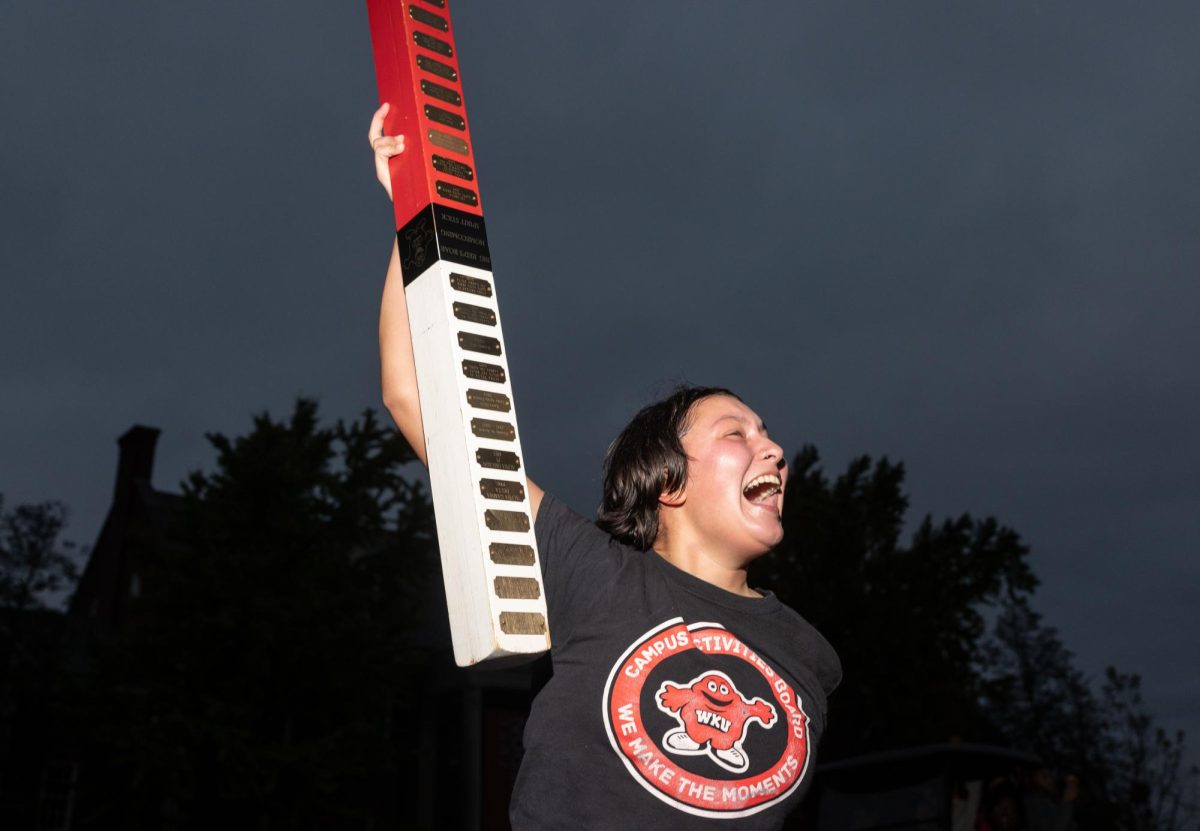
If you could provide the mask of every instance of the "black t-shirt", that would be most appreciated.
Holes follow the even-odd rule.
[[[552,639],[553,677],[536,699],[524,734],[525,753],[511,804],[511,822],[516,830],[545,829],[711,828],[776,829],[798,804],[811,778],[817,742],[825,727],[827,697],[841,679],[841,666],[833,649],[812,626],[770,593],[758,599],[732,594],[676,568],[657,555],[625,546],[547,494],[540,506],[535,526],[546,590]]]

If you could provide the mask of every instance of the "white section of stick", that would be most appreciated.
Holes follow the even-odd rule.
[[[533,521],[528,492],[520,502],[485,499],[480,490],[481,477],[517,482],[526,490],[526,476],[514,403],[508,413],[472,408],[466,401],[467,388],[503,394],[513,399],[494,288],[490,298],[453,290],[449,281],[452,272],[492,282],[491,272],[438,261],[408,285],[406,291],[437,530],[456,663],[462,666],[507,656],[536,655],[550,648],[550,635],[509,635],[500,629],[501,612],[529,612],[547,616],[541,571],[532,526],[528,532],[506,532],[487,529],[484,518],[486,510],[518,511]],[[498,565],[490,559],[488,547],[491,541],[531,546],[535,557],[533,566]],[[537,580],[538,599],[501,599],[495,595],[494,580],[496,576],[518,576]],[[522,462],[516,472],[481,468],[474,453],[480,447],[514,452]],[[476,437],[471,430],[472,417],[512,423],[517,435],[513,442]],[[495,337],[502,343],[500,357],[461,350],[457,340],[459,331]],[[489,308],[498,315],[495,327],[455,319],[452,307],[454,301]],[[464,359],[503,367],[506,379],[502,384],[467,378],[461,366]]]

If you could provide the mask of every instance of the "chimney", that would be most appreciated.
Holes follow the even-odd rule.
[[[121,501],[137,481],[143,480],[149,483],[152,475],[155,449],[160,429],[139,425],[134,425],[118,439],[119,451],[118,469],[114,495],[114,503]]]

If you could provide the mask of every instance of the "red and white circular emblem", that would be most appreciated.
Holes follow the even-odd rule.
[[[611,745],[635,779],[654,796],[678,809],[696,815],[721,818],[745,817],[763,810],[791,795],[804,778],[808,760],[808,717],[796,692],[770,665],[719,623],[698,623],[688,626],[679,617],[662,624],[636,640],[614,665],[604,691],[604,719]]]

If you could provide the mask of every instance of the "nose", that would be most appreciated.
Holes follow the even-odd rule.
[[[773,460],[780,463],[783,459],[784,455],[782,447],[771,439],[768,438],[764,440],[764,445],[761,451],[763,460]]]

